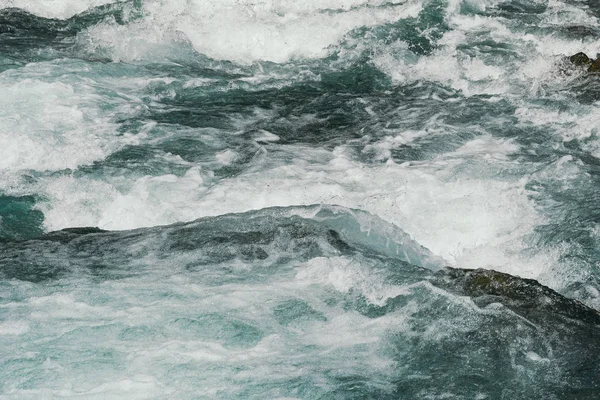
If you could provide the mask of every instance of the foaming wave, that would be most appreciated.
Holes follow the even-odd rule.
[[[9,70],[0,75],[0,86],[2,90],[0,96],[0,170],[17,172],[31,170],[45,171],[72,168],[103,158],[122,143],[114,133],[117,127],[103,109],[114,107],[114,102],[99,95],[94,85],[84,79],[71,79],[65,76],[59,78],[55,75],[62,73],[57,66],[51,64],[32,64],[17,70]],[[85,65],[70,65],[71,72],[85,70]],[[134,104],[126,104],[117,112],[123,112],[128,108],[135,108]]]
[[[277,1],[203,1],[197,2],[153,0],[143,3],[144,19],[123,26],[107,21],[79,34],[78,42],[90,51],[103,51],[115,60],[130,61],[155,57],[156,47],[170,46],[180,34],[191,42],[195,50],[214,59],[234,61],[247,64],[257,60],[283,62],[295,57],[302,58],[316,58],[326,56],[330,51],[329,47],[338,43],[349,31],[362,26],[372,26],[414,16],[418,13],[421,7],[418,1],[413,0],[397,4],[380,0],[340,0],[299,2]]]
[[[398,164],[389,159],[385,164],[368,165],[355,161],[345,146],[338,147],[333,153],[323,150],[293,147],[295,158],[291,164],[277,164],[267,168],[254,168],[234,178],[222,180],[216,184],[198,178],[199,169],[191,169],[182,177],[168,176],[138,179],[130,188],[118,190],[113,184],[86,179],[63,178],[48,185],[44,194],[50,201],[39,206],[46,216],[45,226],[51,230],[72,226],[90,225],[108,229],[122,229],[172,223],[196,218],[280,206],[325,203],[365,210],[403,228],[414,238],[437,254],[455,263],[467,264],[466,258],[475,249],[499,249],[507,254],[503,258],[489,257],[483,262],[477,252],[479,266],[486,265],[500,268],[514,268],[509,263],[524,245],[520,240],[542,221],[525,187],[528,180],[497,176],[497,168],[510,168],[511,162],[499,153],[509,154],[519,148],[513,144],[489,138],[479,138],[435,161]],[[528,276],[537,276],[541,271],[526,270]]]

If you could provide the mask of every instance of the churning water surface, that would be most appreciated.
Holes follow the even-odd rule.
[[[582,51],[594,57],[600,50],[600,5],[591,0],[133,0],[0,0],[0,399],[600,399],[600,237],[600,79],[569,63],[566,56]]]

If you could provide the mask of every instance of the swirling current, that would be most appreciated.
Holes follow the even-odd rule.
[[[0,0],[0,399],[600,399],[600,78],[568,58],[581,51],[593,58],[600,52],[600,5],[590,0],[127,0]]]

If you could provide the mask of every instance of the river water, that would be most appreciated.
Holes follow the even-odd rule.
[[[0,0],[0,399],[166,399],[595,399],[600,397],[600,329],[592,311],[600,309],[600,81],[566,59],[580,50],[595,58],[600,49],[600,6],[593,0],[143,0]],[[491,269],[523,278],[518,293],[481,293],[456,287],[460,279],[443,267]]]

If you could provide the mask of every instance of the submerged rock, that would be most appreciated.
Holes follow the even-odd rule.
[[[566,35],[571,38],[577,39],[592,38],[596,38],[600,37],[600,30],[592,27],[581,25],[573,25],[571,26],[567,26],[560,29],[562,33]]]

